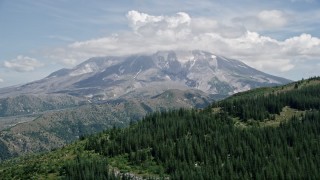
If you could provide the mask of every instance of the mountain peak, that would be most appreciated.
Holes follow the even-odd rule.
[[[169,89],[178,89],[182,90],[193,89],[200,90],[208,94],[225,95],[225,96],[258,87],[278,85],[290,82],[289,80],[264,73],[248,66],[240,61],[231,59],[208,52],[199,50],[186,51],[178,50],[176,51],[159,51],[151,55],[143,54],[120,57],[113,56],[92,58],[78,65],[71,69],[64,69],[54,72],[46,78],[38,81],[32,82],[18,88],[20,91],[10,89],[8,94],[21,93],[65,93],[77,96],[93,97],[97,96],[106,99],[115,98],[134,91],[144,92],[148,90],[148,94],[155,95]],[[0,94],[7,94],[0,89]]]

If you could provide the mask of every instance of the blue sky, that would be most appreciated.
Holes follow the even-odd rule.
[[[243,0],[239,1],[229,0],[161,0],[126,0],[122,1],[102,0],[94,0],[90,1],[78,0],[0,0],[0,87],[24,83],[42,78],[54,71],[63,68],[69,68],[93,56],[124,55],[138,53],[152,53],[158,50],[175,49],[202,49],[217,54],[241,60],[249,65],[265,72],[295,80],[312,76],[320,75],[320,0]]]

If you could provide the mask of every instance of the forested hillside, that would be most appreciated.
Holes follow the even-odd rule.
[[[320,78],[312,78],[284,86],[272,88],[264,88],[238,94],[227,99],[215,103],[203,110],[185,109],[154,113],[147,116],[142,120],[124,129],[115,128],[89,137],[83,138],[78,142],[47,154],[39,155],[9,160],[1,164],[0,171],[0,176],[9,179],[29,178],[42,179],[87,179],[94,178],[105,179],[156,178],[187,179],[320,179]]]
[[[260,89],[253,90],[248,93],[239,93],[239,95],[234,96],[222,101],[213,104],[212,107],[220,108],[227,112],[231,115],[235,117],[239,117],[241,120],[246,121],[250,119],[258,120],[262,121],[274,118],[273,114],[279,114],[285,106],[289,106],[291,108],[302,111],[315,109],[318,110],[320,109],[320,85],[317,78],[312,78],[307,80],[294,83],[289,85],[276,88]]]

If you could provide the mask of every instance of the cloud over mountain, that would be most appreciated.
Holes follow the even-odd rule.
[[[21,72],[26,72],[33,71],[37,68],[43,66],[43,64],[39,62],[39,61],[35,59],[30,57],[24,56],[19,55],[14,59],[7,61],[4,62],[3,66],[6,68],[10,69],[14,71]]]
[[[271,70],[274,72],[284,72],[290,70],[296,66],[294,62],[310,60],[313,61],[320,55],[320,39],[309,34],[303,34],[291,37],[283,40],[279,40],[263,35],[251,30],[253,26],[263,25],[266,28],[278,28],[286,25],[289,20],[289,16],[282,12],[277,10],[267,10],[259,12],[256,16],[247,18],[248,23],[243,23],[235,22],[227,24],[210,18],[202,17],[193,17],[184,12],[179,12],[170,16],[159,15],[157,16],[133,10],[126,14],[128,25],[132,30],[85,41],[80,41],[70,44],[65,48],[60,48],[56,49],[48,55],[49,58],[58,60],[65,64],[73,65],[80,61],[94,56],[117,55],[123,55],[137,53],[152,53],[159,50],[182,50],[200,49],[215,52],[215,53],[242,60],[258,69]]]

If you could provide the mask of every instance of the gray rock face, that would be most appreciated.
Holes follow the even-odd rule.
[[[290,80],[270,75],[254,69],[239,61],[212,54],[204,51],[195,50],[193,51],[161,51],[151,55],[135,55],[123,57],[100,57],[92,58],[82,63],[71,69],[61,69],[51,74],[42,80],[36,81],[20,86],[0,89],[0,97],[6,97],[11,95],[24,94],[33,94],[64,93],[71,95],[99,100],[104,100],[116,98],[130,94],[135,94],[135,96],[146,96],[150,97],[158,94],[170,89],[186,90],[191,89],[200,90],[208,94],[221,95],[227,96],[239,92],[262,86],[270,86],[284,84],[290,82]]]

